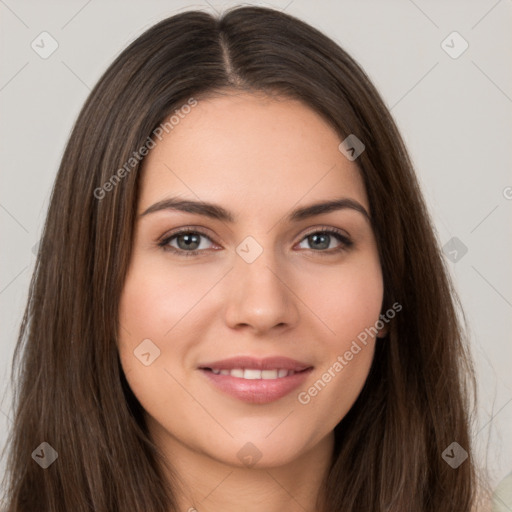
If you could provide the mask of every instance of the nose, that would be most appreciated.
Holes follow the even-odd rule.
[[[249,263],[237,255],[225,289],[226,299],[225,320],[228,326],[234,329],[246,328],[251,330],[256,334],[267,334],[273,330],[285,330],[296,325],[299,319],[298,298],[294,292],[289,273],[285,272],[283,265],[278,264],[271,250],[264,250],[260,256],[253,262]]]

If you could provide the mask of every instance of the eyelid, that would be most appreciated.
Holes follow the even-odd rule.
[[[213,242],[214,242],[212,235],[211,236],[210,231],[205,228],[200,226],[190,225],[186,225],[188,226],[183,226],[166,232],[157,239],[157,243],[164,242],[170,238],[176,235],[189,232],[196,232],[208,238]]]
[[[166,232],[158,238],[157,242],[161,242],[169,238],[174,235],[182,233],[182,232],[195,231],[207,237],[212,241],[214,241],[208,229],[201,226],[192,225],[182,226],[183,227],[176,228],[170,231]],[[321,225],[309,227],[305,233],[301,234],[301,241],[303,238],[319,231],[335,231],[349,239],[351,238],[349,233],[343,229],[337,228],[333,226]]]
[[[318,232],[335,232],[343,236],[349,240],[352,240],[348,232],[342,229],[333,226],[321,225],[319,226],[314,226],[308,229],[305,233],[300,236],[302,236],[301,241],[305,237]]]

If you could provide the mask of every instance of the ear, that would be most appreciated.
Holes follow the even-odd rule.
[[[389,331],[387,325],[384,328],[379,331],[376,337],[378,339],[382,339],[386,337]]]
[[[388,335],[389,331],[389,327],[387,322],[383,321],[381,322],[384,324],[382,328],[378,330],[376,337],[376,338],[380,339],[384,338]],[[382,317],[384,315],[381,315],[381,319]]]

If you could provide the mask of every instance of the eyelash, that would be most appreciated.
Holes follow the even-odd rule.
[[[349,249],[353,246],[353,242],[341,231],[335,228],[329,227],[321,227],[305,234],[299,243],[308,237],[315,234],[325,234],[333,236],[339,241],[341,245],[335,249],[325,250],[321,250],[307,249],[323,256],[329,256]],[[203,230],[189,227],[189,228],[181,229],[167,236],[157,244],[162,249],[184,257],[196,256],[205,251],[205,249],[199,250],[185,251],[181,249],[177,249],[168,245],[173,239],[181,235],[188,234],[197,234],[209,239],[211,242],[215,243]]]

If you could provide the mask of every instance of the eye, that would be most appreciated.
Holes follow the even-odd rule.
[[[194,256],[208,249],[202,239],[205,239],[213,243],[211,239],[204,233],[200,231],[189,229],[176,232],[162,240],[162,241],[157,244],[164,249],[184,256]]]
[[[172,233],[161,240],[157,245],[163,249],[185,257],[198,255],[213,248],[208,246],[208,241],[214,244],[210,237],[198,229],[187,228]],[[354,244],[343,232],[334,228],[323,227],[306,235],[299,244],[299,247],[307,249],[323,255],[331,255],[348,249]],[[333,239],[339,243],[335,248],[331,246]],[[302,247],[303,243],[308,243],[310,247]]]
[[[311,250],[327,255],[340,252],[349,248],[354,244],[343,232],[334,228],[326,228],[311,232],[301,241],[301,244],[308,243]],[[339,243],[334,249],[331,244],[334,238]],[[308,249],[308,247],[299,246]]]

